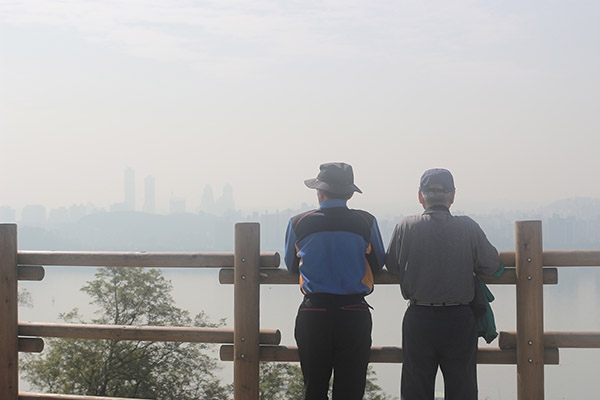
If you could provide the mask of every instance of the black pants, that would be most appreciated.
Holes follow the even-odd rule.
[[[455,306],[437,307],[412,305],[406,311],[403,321],[402,336],[403,358],[401,382],[401,400],[434,400],[435,380],[438,367],[442,370],[446,400],[476,400],[478,395],[477,380],[477,327],[475,318],[469,306]]]
[[[295,328],[295,334],[304,381],[305,400],[327,400],[330,379],[333,371],[333,400],[362,400],[365,391],[367,369],[370,355],[372,322],[371,314],[368,306],[361,296],[310,295],[305,298],[298,311]]]

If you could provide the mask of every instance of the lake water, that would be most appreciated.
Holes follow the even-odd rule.
[[[600,332],[600,314],[597,307],[600,303],[600,268],[561,268],[559,272],[559,285],[549,285],[544,288],[544,328],[549,331],[591,331]],[[40,282],[19,282],[20,288],[30,291],[34,308],[19,307],[20,321],[57,322],[59,314],[77,307],[87,321],[94,317],[89,297],[79,290],[87,281],[94,279],[95,268],[46,267],[46,278]],[[218,270],[163,269],[164,276],[172,281],[174,288],[173,295],[178,307],[189,310],[193,314],[203,311],[214,321],[225,317],[229,327],[233,327],[233,285],[221,285],[218,281]],[[598,398],[597,367],[600,357],[600,349],[560,349],[560,364],[545,366],[545,399],[552,400]],[[293,337],[293,325],[297,307],[303,297],[296,285],[262,285],[261,290],[261,327],[281,330],[283,345],[295,345]],[[374,307],[373,316],[374,323],[373,344],[377,346],[399,346],[401,342],[401,321],[406,305],[396,285],[378,285],[368,301]],[[480,400],[511,400],[516,398],[516,365],[479,365]],[[497,285],[490,287],[496,298],[492,304],[498,330],[511,331],[516,330],[515,303],[515,287],[511,285]],[[400,364],[373,364],[377,375],[379,385],[390,395],[399,397]],[[233,377],[233,362],[222,362],[221,376],[224,382],[231,382]],[[498,347],[497,339],[488,346],[481,338],[479,347]],[[440,376],[436,385],[441,392],[444,384]],[[29,390],[25,381],[21,383],[21,390]]]

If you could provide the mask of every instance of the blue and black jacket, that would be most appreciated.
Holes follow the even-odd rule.
[[[291,218],[288,224],[285,241],[285,263],[290,272],[299,272],[300,287],[304,294],[326,293],[342,295],[369,294],[374,290],[373,274],[381,270],[385,260],[385,251],[378,225],[375,217],[366,211],[347,208],[345,200],[333,199],[322,202],[319,209],[302,213]]]

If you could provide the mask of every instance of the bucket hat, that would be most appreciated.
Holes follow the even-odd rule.
[[[304,182],[307,187],[314,189],[320,189],[337,194],[346,194],[354,192],[363,193],[354,183],[353,169],[350,165],[342,162],[331,162],[329,163],[320,164],[320,171],[316,178],[306,179]]]

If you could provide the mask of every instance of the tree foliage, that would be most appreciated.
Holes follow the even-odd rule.
[[[169,400],[206,399],[229,399],[232,387],[221,384],[215,373],[219,368],[209,345],[198,343],[159,342],[107,340],[55,339],[46,339],[46,350],[40,355],[28,355],[21,365],[27,379],[35,389],[47,392],[69,394]],[[223,321],[211,323],[203,313],[192,318],[188,311],[177,308],[171,295],[172,284],[156,269],[106,267],[99,269],[94,280],[87,283],[81,290],[91,297],[91,303],[98,307],[96,318],[92,319],[92,324],[214,327],[222,325]],[[77,308],[67,313],[61,314],[60,318],[67,323],[87,323],[79,313]]]
[[[260,366],[259,400],[303,400],[303,379],[301,370],[299,366],[290,363],[262,362]]]
[[[17,298],[17,303],[19,306],[31,308],[33,307],[33,302],[31,294],[27,289],[21,289],[18,291]]]
[[[287,363],[271,363],[261,363],[260,368],[260,373],[259,400],[303,400],[303,378],[301,369],[299,365]],[[381,387],[375,382],[377,381],[376,374],[370,366],[367,375],[367,383],[363,400],[392,400],[396,399],[385,393]]]

